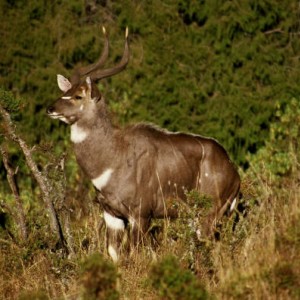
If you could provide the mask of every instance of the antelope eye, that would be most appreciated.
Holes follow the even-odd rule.
[[[76,95],[75,98],[77,100],[81,100],[82,98],[82,96],[78,95]]]

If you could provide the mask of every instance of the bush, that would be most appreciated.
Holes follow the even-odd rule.
[[[153,288],[158,292],[159,296],[165,299],[183,299],[187,300],[189,299],[193,300],[200,299],[210,299],[209,295],[205,289],[202,286],[193,273],[188,270],[183,269],[178,262],[178,258],[171,256],[167,256],[162,260],[158,263],[153,266],[150,272],[150,276],[149,281]]]
[[[267,173],[263,171],[268,170],[269,177],[268,180],[273,183],[278,182],[278,179],[295,174],[297,168],[297,164],[300,160],[299,149],[299,145],[298,141],[300,137],[300,104],[298,100],[292,99],[288,104],[284,106],[277,104],[276,121],[271,124],[270,127],[269,139],[265,142],[265,146],[260,149],[255,155],[249,155],[248,159],[251,163],[253,171],[257,174]]]
[[[110,300],[119,299],[119,293],[117,290],[117,282],[118,276],[116,268],[114,264],[104,259],[100,254],[96,253],[87,258],[87,260],[82,264],[81,273],[81,281],[84,287],[83,298],[91,300],[96,299],[105,299]]]

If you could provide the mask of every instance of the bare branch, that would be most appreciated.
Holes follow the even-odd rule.
[[[14,196],[16,204],[17,214],[15,218],[17,224],[20,229],[21,237],[23,241],[26,241],[28,237],[28,232],[26,223],[25,214],[21,198],[20,196],[18,187],[15,176],[16,172],[12,167],[9,161],[8,155],[7,152],[1,144],[0,146],[0,151],[2,155],[4,166],[7,172],[7,179],[10,187]]]
[[[278,28],[270,30],[264,32],[264,34],[269,35],[267,34],[280,33],[284,33],[284,31],[282,29]]]
[[[65,240],[63,236],[61,228],[56,211],[53,204],[51,196],[52,190],[53,189],[47,178],[39,171],[37,166],[32,157],[31,150],[23,139],[16,134],[15,126],[11,120],[9,113],[0,105],[0,113],[2,116],[6,125],[7,135],[15,142],[19,145],[21,149],[25,156],[26,162],[38,184],[40,188],[44,202],[47,208],[49,214],[50,220],[50,224],[52,231],[56,234],[65,249]]]

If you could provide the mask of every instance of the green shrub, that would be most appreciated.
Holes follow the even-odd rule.
[[[12,93],[13,92],[5,91],[4,89],[0,88],[0,105],[6,110],[11,113],[15,113],[19,110],[20,106],[20,99],[15,98]]]
[[[81,269],[81,281],[84,287],[83,298],[89,300],[97,299],[101,299],[112,300],[119,299],[119,293],[117,290],[117,281],[118,277],[117,270],[114,264],[104,259],[100,254],[96,253],[88,257],[83,263]]]
[[[184,300],[208,299],[210,298],[208,293],[197,279],[193,273],[188,270],[183,269],[179,264],[178,260],[179,259],[173,256],[169,256],[154,265],[150,271],[149,281],[152,287],[158,292],[159,296],[165,299],[186,299]]]
[[[296,296],[297,294],[297,299],[300,295],[300,289],[299,285],[300,279],[299,275],[295,272],[295,267],[289,262],[280,262],[275,266],[273,270],[274,278],[275,289],[277,294],[280,292],[285,291],[290,291],[290,294]]]
[[[270,126],[269,138],[265,142],[265,146],[260,149],[255,155],[249,155],[248,159],[251,163],[253,172],[257,174],[268,174],[268,180],[274,183],[281,177],[294,175],[296,171],[298,163],[300,160],[299,149],[300,127],[300,100],[292,99],[288,104],[284,106],[277,104],[276,119]]]

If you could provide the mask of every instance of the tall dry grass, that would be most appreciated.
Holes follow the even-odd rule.
[[[165,283],[164,287],[153,285],[155,275],[153,268],[161,263],[165,257],[175,256],[178,266],[168,266],[169,269],[174,267],[174,274],[180,269],[191,274],[206,292],[206,298],[225,299],[300,299],[300,204],[299,200],[300,190],[300,174],[297,170],[290,178],[286,177],[278,184],[268,180],[268,174],[261,174],[255,178],[250,179],[246,176],[243,182],[243,212],[237,212],[239,220],[235,225],[235,216],[223,221],[220,241],[200,240],[189,225],[189,215],[175,221],[155,221],[153,227],[156,231],[155,235],[156,243],[147,242],[129,256],[124,255],[117,266],[116,289],[121,299],[180,299],[173,285],[185,282]],[[0,242],[0,299],[84,299],[84,278],[90,278],[82,270],[86,260],[95,252],[103,253],[103,260],[110,263],[109,258],[105,252],[105,233],[103,228],[99,231],[100,210],[94,209],[79,222],[73,220],[72,227],[76,254],[68,258],[61,256],[58,252],[53,252],[42,236],[43,232],[35,231],[30,238],[32,242],[25,246],[19,246],[2,233]],[[107,271],[102,265],[96,274],[102,274]],[[170,296],[159,296],[169,292]],[[97,279],[95,284],[102,284]],[[159,270],[164,274],[164,270]]]

